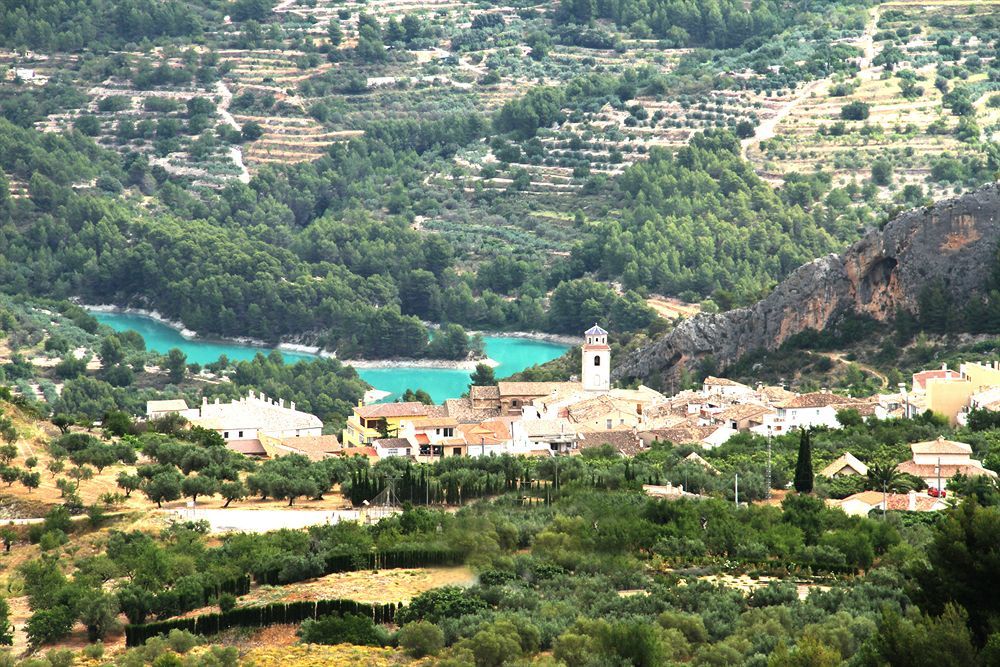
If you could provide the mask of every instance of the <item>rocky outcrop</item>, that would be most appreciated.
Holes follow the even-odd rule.
[[[693,370],[698,361],[710,354],[722,369],[754,350],[776,348],[793,335],[809,329],[823,330],[848,314],[864,314],[881,321],[892,318],[899,307],[915,313],[919,292],[931,281],[940,278],[956,302],[962,302],[983,287],[995,264],[1000,231],[1000,185],[991,184],[965,195],[899,215],[879,231],[870,232],[841,255],[827,255],[798,268],[756,305],[719,314],[703,314],[684,321],[670,333],[615,363],[614,379],[647,378],[658,371],[664,379],[675,378],[685,366]]]

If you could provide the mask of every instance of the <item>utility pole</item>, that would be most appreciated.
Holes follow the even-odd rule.
[[[937,486],[939,497],[942,490],[941,483],[941,460],[938,456],[936,469],[937,477]]]
[[[772,425],[768,423],[767,430],[767,455],[766,478],[766,497],[769,501],[771,498],[772,480]]]

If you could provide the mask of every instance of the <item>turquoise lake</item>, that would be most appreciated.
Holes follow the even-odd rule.
[[[189,362],[203,364],[214,362],[224,353],[230,360],[250,360],[259,352],[268,353],[273,349],[231,342],[184,338],[176,329],[146,316],[128,313],[92,312],[93,317],[117,331],[134,330],[142,335],[149,350],[162,353],[176,347],[186,353]],[[468,389],[470,371],[463,370],[408,367],[392,368],[358,369],[359,375],[375,388],[392,393],[386,401],[394,400],[407,389],[424,389],[436,402],[458,397]],[[536,364],[544,363],[560,356],[568,349],[568,345],[525,338],[484,336],[487,355],[501,364],[494,370],[498,378],[508,376]],[[286,362],[316,359],[315,355],[281,350]]]

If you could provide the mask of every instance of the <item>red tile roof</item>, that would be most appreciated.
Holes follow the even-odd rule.
[[[354,412],[359,416],[367,419],[384,418],[409,417],[415,417],[428,415],[432,412],[429,407],[419,402],[401,402],[399,403],[385,403],[356,407]]]
[[[266,456],[266,451],[259,439],[250,439],[248,440],[233,440],[227,441],[226,446],[230,449],[248,456]]]

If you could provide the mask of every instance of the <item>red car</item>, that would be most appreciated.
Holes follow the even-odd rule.
[[[932,487],[928,489],[928,493],[931,497],[940,498],[946,498],[947,491],[943,489],[940,489]]]

